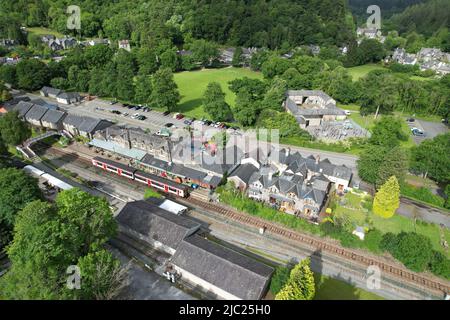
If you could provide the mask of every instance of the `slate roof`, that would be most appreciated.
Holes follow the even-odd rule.
[[[31,109],[26,113],[25,118],[25,119],[30,120],[35,120],[40,121],[41,119],[48,110],[46,107],[38,105],[33,105]]]
[[[182,240],[198,229],[200,225],[184,217],[178,216],[164,210],[149,202],[141,200],[141,201],[130,202],[126,204],[117,217],[118,222],[122,225],[136,232],[153,240],[158,241],[171,248],[176,249]]]
[[[13,109],[14,111],[18,111],[20,117],[24,117],[29,110],[33,107],[33,103],[28,102],[24,101],[20,101]]]
[[[264,264],[239,253],[233,250],[208,240],[196,235],[193,235],[183,240],[171,260],[173,264],[233,295],[244,300],[256,300],[261,298],[264,294],[273,272],[272,268]]]
[[[73,126],[77,128],[78,128],[83,121],[84,119],[84,117],[78,115],[72,114],[68,114],[68,116],[64,119],[63,123],[69,125]]]
[[[62,111],[49,109],[42,118],[41,121],[50,122],[48,123],[56,124],[60,121],[67,115],[66,113]]]
[[[142,164],[158,169],[165,171],[167,171],[169,167],[169,163],[165,161],[161,160],[158,159],[151,155],[147,153],[140,161]]]
[[[78,93],[74,92],[62,92],[56,97],[59,98],[68,100],[73,99],[79,99],[80,97],[80,95]]]
[[[254,173],[258,171],[258,168],[253,165],[254,164],[247,163],[242,165],[241,165],[235,170],[233,172],[230,176],[231,177],[237,177],[246,184],[248,184],[251,177]]]
[[[43,92],[48,95],[49,94],[55,95],[56,96],[63,92],[62,90],[46,86],[45,86],[40,90]]]

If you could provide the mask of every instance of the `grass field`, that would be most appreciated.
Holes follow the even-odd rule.
[[[353,67],[347,69],[352,77],[354,81],[356,81],[365,76],[370,72],[374,70],[388,70],[388,69],[378,64],[367,64],[365,65],[364,65]],[[434,79],[431,77],[424,77],[412,75],[410,78],[411,80],[424,81],[430,81]],[[396,73],[394,74],[400,75],[403,73]]]
[[[373,293],[360,289],[349,284],[343,281],[335,279],[319,274],[315,273],[314,275],[316,286],[316,294],[313,300],[384,300],[383,298]]]
[[[182,98],[177,110],[174,110],[191,117],[201,118],[206,116],[202,107],[202,97],[207,86],[210,82],[218,82],[221,86],[226,95],[226,100],[230,105],[234,105],[235,100],[235,96],[228,88],[228,82],[236,79],[245,77],[262,79],[262,74],[243,68],[225,68],[223,69],[206,69],[198,71],[184,72],[178,73],[174,75],[175,82],[177,83]]]
[[[374,70],[379,70],[386,69],[380,65],[376,64],[367,64],[362,66],[352,67],[347,69],[352,77],[354,81],[356,81],[365,76],[370,72]]]
[[[34,34],[39,35],[53,35],[58,38],[63,37],[63,34],[53,30],[41,27],[33,27],[31,28],[27,28],[27,31]]]
[[[344,195],[347,202],[344,206],[338,205],[336,209],[336,214],[343,214],[351,218],[353,222],[359,225],[365,225],[367,216],[372,220],[374,228],[378,229],[383,233],[391,232],[396,234],[402,232],[414,232],[427,236],[430,240],[434,249],[443,253],[450,257],[450,252],[447,251],[441,246],[440,241],[441,232],[443,232],[446,240],[450,242],[450,231],[447,229],[441,229],[438,225],[419,222],[415,224],[412,219],[396,214],[391,218],[385,219],[374,214],[372,212],[366,213],[361,205],[362,198],[358,195],[351,193]]]

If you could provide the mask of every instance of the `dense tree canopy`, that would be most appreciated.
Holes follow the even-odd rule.
[[[34,200],[41,198],[41,193],[36,180],[25,173],[24,171],[11,168],[0,169],[0,188],[2,191],[0,194],[0,228],[2,231],[0,234],[0,249],[11,240],[11,234],[18,212],[24,208],[26,204]]]
[[[72,189],[58,194],[55,205],[40,201],[34,201],[27,204],[18,215],[14,228],[14,237],[12,243],[6,252],[11,262],[11,268],[0,280],[0,290],[2,298],[11,299],[95,299],[114,298],[123,278],[118,261],[102,247],[109,238],[115,234],[117,226],[110,209],[105,199],[96,198],[77,189]],[[80,273],[81,290],[71,290],[66,285],[68,278],[67,270],[69,266],[78,266]]]
[[[432,139],[428,139],[412,149],[412,153],[411,166],[413,170],[426,176],[428,176],[435,180],[446,184],[450,182],[450,156],[449,158],[450,150],[450,133],[439,135]]]
[[[0,134],[3,140],[6,144],[15,145],[13,146],[20,144],[24,141],[31,136],[31,131],[27,123],[20,120],[18,116],[18,113],[14,111],[15,112],[9,112],[0,118]]]

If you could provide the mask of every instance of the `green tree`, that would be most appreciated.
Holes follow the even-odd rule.
[[[135,83],[135,95],[134,100],[138,102],[138,103],[147,104],[151,104],[152,84],[151,77],[149,76],[137,76]]]
[[[394,244],[390,245],[390,252],[393,256],[404,264],[408,268],[417,272],[421,272],[425,270],[432,258],[433,252],[430,240],[426,236],[412,232],[401,232],[396,237]]]
[[[1,81],[14,87],[17,85],[17,82],[16,67],[13,65],[4,64],[0,66],[0,81]]]
[[[222,89],[219,83],[215,82],[209,83],[205,92],[203,96],[203,108],[206,113],[209,114],[214,121],[229,121],[232,117],[232,113],[230,107],[225,100],[225,94]]]
[[[180,96],[177,85],[174,80],[171,70],[166,68],[167,69],[160,69],[153,75],[152,84],[153,91],[152,92],[152,103],[158,107],[164,108],[170,111],[178,104],[180,100]]]
[[[4,142],[10,145],[18,145],[20,144],[31,136],[31,131],[27,123],[20,120],[18,112],[14,111],[13,112],[9,112],[4,115],[0,118],[0,134],[2,137]]]
[[[80,269],[82,285],[80,291],[75,290],[75,293],[79,299],[88,300],[111,300],[118,296],[124,286],[126,278],[126,269],[122,268],[119,261],[112,256],[112,254],[104,249],[94,250],[79,259],[77,265]]]
[[[94,197],[78,189],[74,188],[60,193],[56,200],[56,205],[58,209],[58,213],[61,219],[72,226],[73,230],[67,235],[70,240],[68,244],[72,247],[74,252],[79,256],[85,255],[93,245],[100,245],[104,243],[117,232],[117,226],[108,204],[106,200],[102,198]]]
[[[242,48],[241,47],[237,47],[234,52],[233,54],[232,61],[232,66],[235,67],[241,67],[243,62],[242,52]]]
[[[197,61],[204,67],[210,66],[214,60],[218,59],[219,53],[218,48],[216,44],[212,42],[202,39],[198,40],[194,40],[189,46],[189,47],[192,52],[193,57],[195,61]]]
[[[409,156],[408,151],[403,148],[399,147],[395,147],[388,151],[378,169],[378,174],[376,184],[379,187],[385,183],[390,177],[395,175],[399,182],[401,183],[403,182],[409,167]]]
[[[315,285],[313,273],[310,268],[310,258],[303,260],[294,267],[291,271],[289,279],[287,283],[283,289],[276,295],[275,300],[312,300],[315,295]]]
[[[391,218],[399,207],[400,189],[397,178],[394,176],[392,176],[381,186],[375,196],[373,204],[373,212],[378,215],[384,218]]]
[[[0,194],[0,226],[2,231],[0,234],[0,249],[11,240],[11,232],[13,229],[17,214],[21,210],[30,202],[41,198],[41,193],[36,180],[25,173],[24,171],[11,168],[7,168],[3,169],[0,169],[0,187],[2,191]]]
[[[371,137],[368,142],[373,145],[385,146],[391,148],[399,145],[401,141],[407,141],[408,137],[402,130],[402,124],[400,119],[390,116],[385,116],[375,124],[374,128],[373,128]]]
[[[389,149],[383,146],[373,145],[367,145],[364,149],[360,155],[359,159],[357,161],[358,174],[361,179],[371,184],[376,185],[379,169],[383,164],[385,157],[388,153]]]
[[[244,126],[248,126],[253,125],[256,121],[258,113],[257,105],[253,99],[251,93],[244,89],[241,89],[237,95],[236,100],[235,106],[233,110],[234,117],[238,122]]]
[[[426,177],[428,176],[438,182],[446,184],[450,182],[450,170],[449,172],[450,164],[450,133],[446,133],[437,136],[430,140],[428,139],[412,149],[411,164],[411,169],[418,173],[422,173]]]
[[[37,59],[24,59],[19,62],[16,67],[17,83],[19,88],[30,91],[36,90],[49,83],[50,77],[51,76],[48,68],[45,63]]]
[[[96,198],[77,189],[72,189],[58,194],[55,205],[39,201],[30,202],[18,215],[14,229],[14,238],[8,249],[8,255],[11,261],[11,268],[0,281],[0,289],[5,298],[12,299],[89,299],[112,298],[116,294],[124,275],[119,267],[119,263],[110,254],[101,248],[109,238],[115,234],[117,226],[106,200],[102,198]],[[67,266],[78,264],[81,270],[82,291],[66,289]]]
[[[282,111],[282,103],[285,99],[286,92],[288,88],[287,82],[281,78],[275,77],[272,82],[270,87],[265,94],[262,103],[262,108],[267,109],[272,109],[278,111]]]

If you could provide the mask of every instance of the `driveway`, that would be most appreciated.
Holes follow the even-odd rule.
[[[415,127],[425,132],[425,136],[413,136],[413,139],[416,144],[419,144],[426,139],[432,139],[438,135],[441,134],[448,132],[449,130],[445,124],[437,122],[433,122],[429,121],[421,120],[416,119],[414,122],[408,122],[408,126],[411,128]]]

